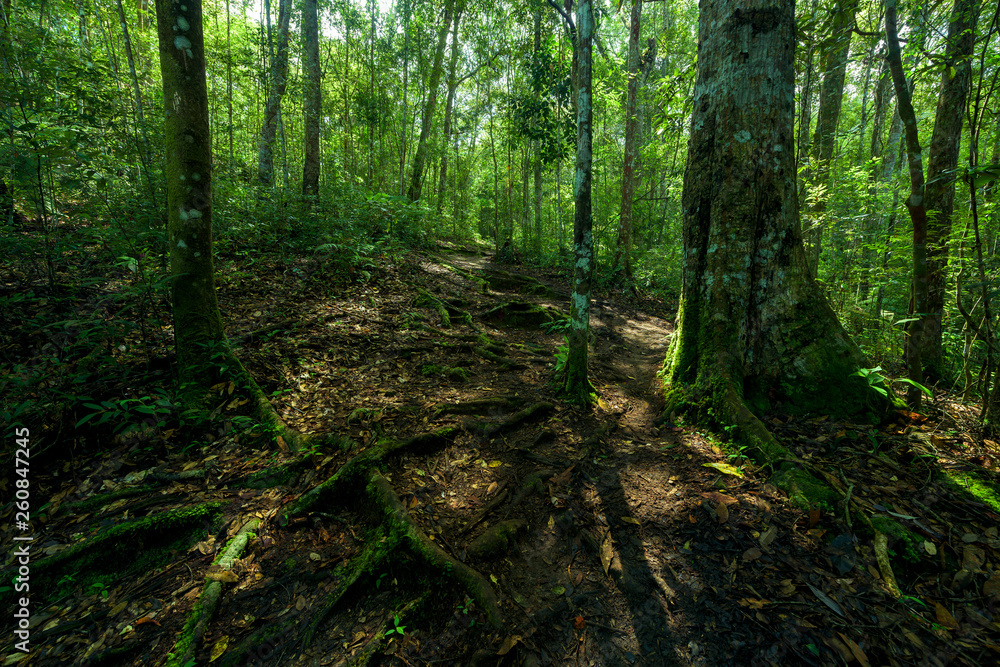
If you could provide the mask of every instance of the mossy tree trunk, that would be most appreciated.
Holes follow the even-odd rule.
[[[880,396],[854,373],[866,363],[861,352],[847,335],[808,271],[798,216],[793,126],[795,21],[793,0],[702,0],[699,23],[698,69],[683,198],[684,271],[678,326],[664,370],[669,411],[693,411],[695,419],[739,427],[741,436],[768,456],[777,444],[750,407],[760,411],[780,400],[786,410],[856,413],[879,404]]]
[[[201,0],[156,0],[160,60],[165,102],[166,176],[173,317],[181,390],[188,395],[204,395],[210,386],[220,380],[213,359],[226,345],[215,289],[212,249],[212,162],[201,4]]]
[[[593,108],[592,101],[592,45],[594,22],[591,0],[579,0],[577,7],[578,101],[577,108],[577,122],[578,132],[575,183],[575,216],[574,233],[575,259],[573,291],[571,298],[571,325],[568,336],[569,345],[564,390],[566,397],[588,405],[593,389],[588,377],[588,355],[591,284],[594,270],[591,197],[592,179]]]
[[[932,380],[946,379],[943,361],[942,326],[946,291],[946,271],[948,260],[948,242],[951,232],[955,187],[955,172],[957,167],[963,124],[972,75],[971,59],[980,4],[980,0],[956,0],[953,7],[945,54],[945,67],[941,74],[938,102],[929,153],[925,191],[925,205],[928,213],[927,250],[928,297],[921,344],[921,356],[924,376]]]

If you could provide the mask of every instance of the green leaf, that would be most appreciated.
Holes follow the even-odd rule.
[[[907,383],[915,387],[928,396],[928,397],[933,398],[933,393],[928,388],[921,384],[916,382],[909,378],[899,378],[895,381]]]

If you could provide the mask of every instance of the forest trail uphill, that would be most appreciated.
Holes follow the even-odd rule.
[[[32,572],[47,597],[35,610],[31,654],[22,664],[178,664],[275,665],[595,665],[837,664],[838,659],[904,664],[919,653],[963,659],[955,644],[887,597],[870,550],[833,511],[798,509],[730,445],[695,429],[661,421],[657,378],[672,331],[665,307],[650,300],[636,305],[610,295],[593,301],[591,377],[600,399],[590,411],[559,401],[554,383],[568,293],[561,277],[497,264],[479,250],[444,245],[391,263],[383,258],[344,290],[332,290],[315,264],[262,268],[253,281],[223,284],[219,294],[247,367],[270,393],[287,424],[306,434],[326,433],[303,452],[274,451],[263,438],[227,425],[201,450],[172,434],[117,439],[101,454],[35,482],[51,490],[49,517],[37,537],[45,555]],[[864,473],[845,466],[866,506],[911,511],[884,489],[914,484],[907,472],[869,465]],[[772,414],[768,423],[804,457],[845,426]],[[967,604],[952,632],[987,652],[993,627],[976,623],[979,606]],[[962,519],[983,551],[996,548],[989,512],[972,507]],[[876,427],[852,426],[838,441],[865,440]],[[239,407],[220,386],[220,418]]]

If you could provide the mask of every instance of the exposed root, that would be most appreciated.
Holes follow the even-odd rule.
[[[452,575],[463,585],[470,595],[482,608],[490,625],[499,629],[502,624],[502,617],[495,592],[483,576],[471,568],[451,557],[423,533],[403,506],[390,484],[383,476],[376,472],[372,472],[367,489],[370,496],[382,510],[392,532],[396,531],[405,538],[412,552],[431,567]]]
[[[554,409],[554,404],[546,401],[540,401],[529,406],[512,415],[502,422],[494,424],[480,424],[481,433],[486,437],[492,437],[496,435],[514,430],[524,423],[544,415]]]
[[[460,403],[445,404],[438,407],[435,414],[437,415],[448,414],[483,414],[494,410],[503,409],[512,409],[523,404],[524,400],[514,395],[507,395],[464,401]]]
[[[467,546],[467,555],[474,560],[487,560],[501,556],[510,548],[517,533],[521,531],[526,525],[524,519],[510,519],[490,527],[481,535]]]
[[[166,662],[167,667],[183,667],[193,661],[196,649],[203,638],[208,624],[214,614],[222,594],[222,582],[206,579],[206,584],[199,599],[196,603],[180,636]],[[216,560],[216,564],[224,571],[230,570],[235,560],[243,553],[252,532],[260,526],[260,519],[252,519],[246,523]]]

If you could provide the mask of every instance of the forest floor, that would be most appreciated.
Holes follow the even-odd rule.
[[[195,440],[183,427],[104,435],[84,447],[86,428],[47,434],[80,444],[32,462],[33,554],[43,589],[32,601],[30,654],[8,649],[5,665],[164,665],[209,578],[224,586],[191,664],[372,665],[985,665],[1000,662],[1000,508],[962,486],[996,491],[998,447],[975,432],[975,408],[939,395],[924,415],[899,413],[880,425],[835,422],[823,415],[796,417],[774,410],[765,421],[810,469],[824,471],[840,500],[803,510],[794,504],[734,446],[703,430],[661,419],[657,374],[668,347],[673,311],[654,299],[602,293],[594,302],[590,374],[601,400],[589,411],[560,401],[552,382],[568,293],[557,274],[497,264],[481,250],[441,244],[435,250],[376,260],[345,289],[309,279],[316,262],[261,261],[249,269],[220,264],[220,302],[239,356],[269,394],[288,425],[303,433],[336,433],[343,439],[298,454],[275,447],[225,416],[241,410],[232,387],[219,387],[218,429]],[[311,489],[384,443],[425,443],[430,446],[400,448],[378,459],[378,467],[417,532],[447,556],[442,568],[404,547],[365,567],[389,533],[378,532],[367,494],[289,512]],[[159,537],[129,538],[123,527],[161,516],[179,517],[205,507],[194,543],[172,543],[176,523],[158,523]],[[252,517],[261,521],[230,568],[221,571],[212,561]],[[20,350],[25,364],[48,334],[7,330],[4,350]],[[466,566],[492,589],[501,618],[496,624],[466,577]],[[880,565],[864,515],[889,536],[889,561]],[[4,543],[14,545],[14,503],[4,505]],[[894,574],[903,596],[889,592],[886,564]],[[9,555],[1,575],[11,581],[17,562]],[[119,407],[103,428],[128,416]],[[119,399],[142,387],[118,386]],[[14,497],[13,479],[4,480],[5,496]],[[19,640],[6,630],[5,647]]]

